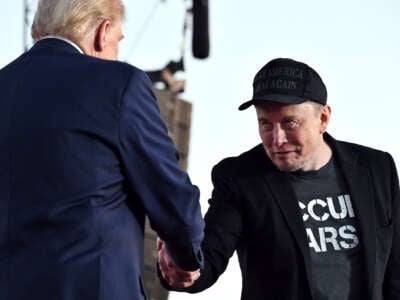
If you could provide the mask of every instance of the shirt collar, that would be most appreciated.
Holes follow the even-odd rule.
[[[64,41],[68,43],[74,47],[82,54],[84,54],[84,52],[82,50],[77,44],[70,40],[64,37],[58,36],[57,36],[50,35],[46,36],[40,39],[40,40],[54,38],[54,39],[58,39]]]

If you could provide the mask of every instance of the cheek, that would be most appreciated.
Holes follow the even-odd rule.
[[[259,129],[259,135],[263,144],[265,145],[263,146],[267,146],[271,143],[272,139],[272,135],[269,133],[263,132],[263,131]]]
[[[302,140],[301,141],[302,154],[306,155],[310,154],[315,151],[316,145],[316,135],[314,134],[310,134],[305,136],[304,136]]]
[[[258,127],[258,132],[260,137],[263,142],[264,142],[265,137],[265,133],[262,131],[261,127]]]

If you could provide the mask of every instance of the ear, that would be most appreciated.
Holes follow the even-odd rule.
[[[330,120],[331,114],[331,108],[329,105],[325,105],[322,109],[320,115],[320,132],[321,134],[325,132],[327,129],[328,124]]]
[[[94,42],[94,47],[96,52],[102,52],[106,46],[108,41],[108,35],[110,31],[111,27],[111,21],[109,20],[104,20],[97,29]]]

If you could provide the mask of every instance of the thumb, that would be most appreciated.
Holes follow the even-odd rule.
[[[157,238],[157,251],[160,251],[164,243],[163,240],[162,240],[159,238]]]

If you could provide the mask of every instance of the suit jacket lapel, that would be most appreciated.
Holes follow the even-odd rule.
[[[293,235],[293,236],[299,247],[304,259],[310,290],[312,291],[311,261],[310,252],[308,244],[309,244],[304,225],[296,197],[286,174],[282,172],[277,171],[267,174],[265,178],[274,198],[282,213],[287,224]]]
[[[365,270],[368,277],[367,279],[368,285],[368,295],[373,295],[373,290],[375,273],[376,255],[376,225],[374,201],[370,183],[368,169],[359,164],[357,154],[355,153],[349,153],[348,150],[332,139],[331,144],[335,153],[335,155],[349,189],[350,196],[353,204],[361,239],[360,243],[364,257]]]

